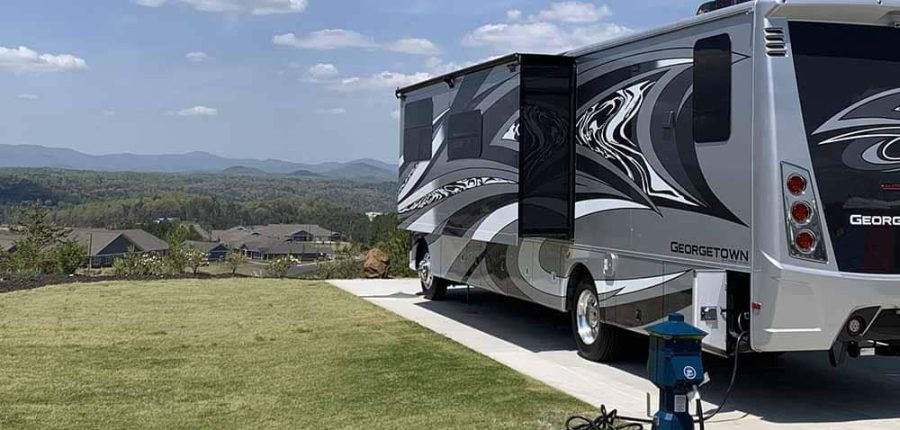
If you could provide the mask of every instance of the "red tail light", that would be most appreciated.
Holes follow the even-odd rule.
[[[793,221],[800,225],[804,225],[808,223],[812,215],[812,208],[807,202],[803,201],[798,201],[792,205],[791,210],[791,217]]]
[[[796,234],[794,242],[797,248],[802,252],[806,253],[810,253],[816,248],[817,244],[817,238],[815,234],[808,230],[803,230]]]
[[[794,195],[798,196],[804,193],[807,187],[807,182],[805,178],[797,174],[793,174],[788,177],[787,181],[786,186],[789,192]]]

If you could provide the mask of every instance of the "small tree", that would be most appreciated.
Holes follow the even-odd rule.
[[[185,251],[185,259],[188,269],[189,267],[194,275],[199,274],[199,268],[204,265],[204,263],[208,261],[208,254],[204,251],[200,249],[193,248]]]
[[[291,268],[301,261],[292,256],[285,256],[274,259],[269,266],[269,270],[272,276],[279,278],[285,278],[288,274]]]
[[[22,226],[23,237],[16,244],[16,252],[11,255],[8,261],[8,270],[21,274],[26,274],[38,276],[53,273],[72,274],[84,263],[87,257],[87,250],[77,242],[69,238],[70,230],[58,226],[48,220],[48,212],[41,204],[36,202],[22,209],[19,214],[18,221]]]
[[[232,276],[236,275],[237,270],[242,266],[247,263],[248,259],[244,254],[237,250],[231,250],[227,255],[225,259],[226,264],[230,270]]]
[[[89,256],[86,248],[76,241],[70,239],[62,241],[56,248],[55,253],[55,259],[58,271],[63,274],[68,275],[74,274],[78,269],[82,267]]]

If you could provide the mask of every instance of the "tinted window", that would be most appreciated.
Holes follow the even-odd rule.
[[[481,111],[470,111],[450,115],[448,122],[448,160],[480,158],[482,151],[482,115]]]
[[[431,159],[433,103],[430,98],[406,104],[404,111],[403,150],[404,159],[406,162],[421,161],[426,161]]]
[[[693,124],[694,140],[699,143],[725,141],[729,139],[731,130],[731,43],[729,35],[724,34],[696,41],[694,49]]]
[[[571,238],[574,232],[574,143],[573,139],[574,67],[569,59],[539,57],[531,62],[527,56],[523,61],[521,71],[521,100],[519,133],[520,137],[519,170],[520,179],[519,204],[519,232],[522,237],[540,237]]]
[[[891,186],[900,181],[900,162],[899,145],[892,143],[900,113],[900,65],[900,30],[889,27],[806,22],[791,22],[789,28],[800,100],[817,187],[837,266],[842,272],[900,274],[900,227],[888,225],[867,225],[863,222],[852,220],[853,216],[870,216],[876,219],[900,216],[899,195]]]

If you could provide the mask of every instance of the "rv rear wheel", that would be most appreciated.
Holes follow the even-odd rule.
[[[579,282],[572,299],[572,305],[570,310],[573,333],[577,344],[579,355],[589,360],[596,361],[611,361],[615,359],[618,353],[619,335],[618,329],[601,321],[601,314],[596,289],[592,279],[586,277]]]
[[[426,250],[417,263],[417,269],[423,294],[427,298],[431,300],[440,300],[445,296],[449,282],[441,278],[434,276],[432,269],[430,253]]]

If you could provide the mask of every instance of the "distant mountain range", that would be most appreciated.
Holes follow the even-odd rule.
[[[344,163],[330,162],[315,164],[297,163],[272,159],[263,160],[227,158],[204,152],[193,152],[182,154],[145,155],[125,153],[121,154],[93,155],[82,153],[71,149],[46,147],[34,145],[8,145],[0,144],[0,167],[55,168],[75,170],[180,173],[220,173],[230,175],[286,175],[298,177],[323,177],[328,178],[397,180],[397,167],[381,161],[370,159],[362,159]]]

